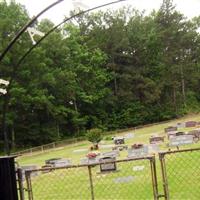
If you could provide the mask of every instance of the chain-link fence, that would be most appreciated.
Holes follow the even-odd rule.
[[[159,155],[161,163],[163,181],[165,197],[166,200],[172,199],[173,200],[199,200],[200,198],[200,148],[196,149],[192,149],[172,151],[160,153]]]
[[[25,176],[22,180],[25,188],[24,196],[23,199],[30,200],[90,200],[88,199],[97,200],[127,200],[131,199],[138,200],[151,200],[156,199],[157,189],[157,183],[155,177],[155,158],[151,156],[142,158],[118,160],[114,162],[102,162],[91,165],[80,165],[65,167],[53,168],[39,169],[26,171]]]

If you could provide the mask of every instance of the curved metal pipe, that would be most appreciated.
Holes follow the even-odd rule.
[[[21,64],[26,57],[31,53],[33,49],[37,47],[45,38],[60,26],[66,22],[76,17],[89,12],[100,8],[108,6],[114,4],[124,1],[128,1],[126,0],[116,0],[118,1],[114,1],[109,3],[103,4],[99,6],[94,7],[84,11],[82,11],[68,18],[67,18],[57,25],[55,26],[50,30],[41,38],[37,41],[37,43],[30,48],[20,59],[17,64],[17,66]]]
[[[39,16],[40,16],[48,10],[61,2],[65,0],[58,0],[47,7],[34,17],[23,27],[22,28],[10,42],[6,48],[3,52],[4,53],[0,54],[0,62],[1,62],[3,58],[4,58],[6,54],[12,47],[17,40],[26,30],[32,23],[33,25],[33,22],[35,22]]]

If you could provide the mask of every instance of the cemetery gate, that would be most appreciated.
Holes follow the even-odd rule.
[[[88,165],[73,165],[66,167],[43,168],[25,171],[25,173],[17,173],[22,175],[19,180],[20,196],[20,200],[90,200],[132,200],[157,200],[161,199],[166,200],[200,200],[200,148],[195,149],[190,149],[162,152],[161,152],[154,156],[150,156],[139,158],[129,158],[115,161],[116,168],[113,168],[113,162],[108,162],[96,163]],[[100,171],[103,167],[105,171]],[[107,167],[108,171],[105,170]]]

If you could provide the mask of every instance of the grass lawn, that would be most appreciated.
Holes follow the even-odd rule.
[[[99,166],[92,167],[92,176],[95,199],[100,200],[120,200],[139,199],[149,200],[153,199],[152,184],[150,166],[150,162],[147,160],[139,160],[120,163],[117,163],[117,172],[105,173],[99,173],[100,171]],[[37,176],[32,178],[32,184],[34,199],[39,200],[82,200],[91,199],[91,187],[88,174],[88,167],[80,167],[82,168],[63,169],[55,170],[48,173],[41,173]],[[200,185],[200,151],[166,155],[166,160],[170,199],[175,200],[196,200],[200,199],[200,193],[199,189]],[[19,157],[17,160],[20,165],[26,165],[35,164],[39,166],[44,165],[45,160],[56,157],[72,159],[73,164],[78,164],[83,157],[89,152],[90,142],[84,141],[47,152],[30,156]],[[165,135],[163,129],[170,125],[174,125],[178,122],[182,122],[192,120],[200,121],[200,115],[193,115],[195,116],[190,116],[164,124],[155,125],[145,128],[139,129],[135,131],[127,131],[129,132],[134,133],[134,138],[127,140],[125,144],[130,145],[137,142],[148,143],[150,135],[154,134]],[[157,169],[159,190],[160,194],[163,194],[160,163],[156,154]],[[191,148],[200,147],[200,143],[190,145],[182,146],[181,149],[186,148]],[[122,151],[118,159],[122,159],[127,157],[127,151]],[[113,141],[104,141],[102,145],[113,144]],[[167,150],[166,144],[160,146],[160,150]],[[133,168],[136,166],[142,166],[142,170],[138,171]],[[111,151],[111,147],[110,149],[100,149],[100,152]],[[187,131],[192,129],[190,128],[183,129],[178,129],[181,131]],[[125,135],[127,132],[117,134],[119,135]],[[81,149],[86,151],[78,151]]]

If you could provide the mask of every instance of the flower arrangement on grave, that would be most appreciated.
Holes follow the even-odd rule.
[[[90,152],[92,153],[88,153],[86,156],[90,159],[93,158],[95,158],[99,155],[95,152]]]
[[[130,148],[135,149],[139,149],[143,147],[144,145],[141,143],[136,143],[130,146],[132,147]]]

